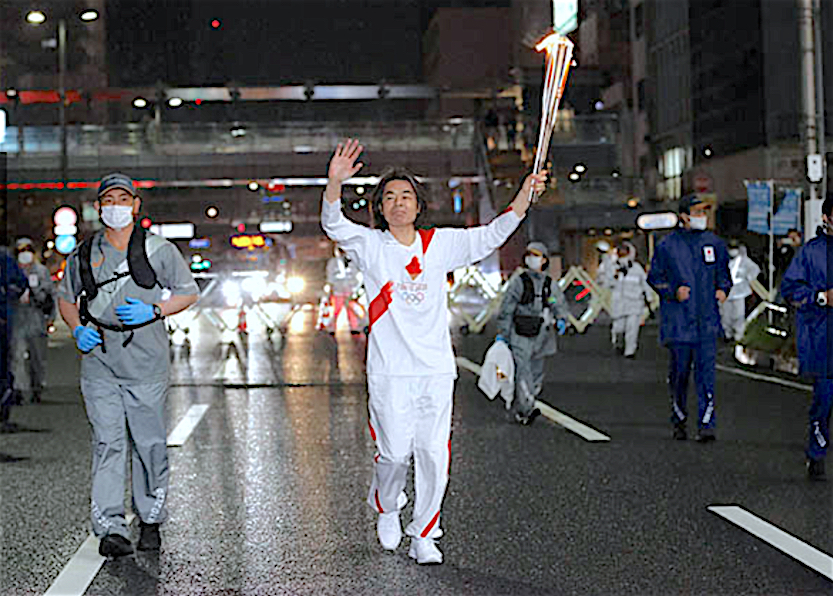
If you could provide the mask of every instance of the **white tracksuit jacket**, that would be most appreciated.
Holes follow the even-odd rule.
[[[482,260],[503,244],[523,220],[509,209],[487,225],[466,229],[439,228],[430,230],[420,230],[413,245],[407,247],[399,243],[389,231],[384,232],[351,222],[343,215],[340,203],[331,204],[323,199],[322,212],[322,226],[326,234],[333,240],[357,263],[362,274],[369,302],[370,333],[367,360],[367,375],[419,376],[424,375],[457,374],[450,337],[447,302],[447,273]]]
[[[447,273],[482,260],[503,244],[523,220],[509,209],[487,225],[468,229],[446,229],[420,230],[411,246],[404,246],[388,231],[382,232],[351,222],[343,215],[340,202],[330,204],[324,198],[321,217],[323,230],[357,263],[362,274],[369,301],[370,330],[367,355],[369,427],[378,452],[374,459],[374,473],[366,503],[380,513],[390,513],[400,510],[407,501],[404,490],[412,456],[416,467],[413,519],[405,531],[408,536],[435,539],[441,536],[440,511],[448,480],[451,446],[450,438],[454,380],[457,370],[450,338],[447,302]]]

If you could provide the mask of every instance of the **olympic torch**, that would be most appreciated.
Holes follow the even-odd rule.
[[[533,173],[537,175],[545,162],[549,149],[551,135],[557,117],[558,107],[566,86],[568,73],[571,65],[574,45],[569,39],[556,33],[552,33],[546,37],[536,46],[536,51],[546,51],[546,70],[545,83],[542,95],[542,109],[538,143],[534,161]],[[530,200],[534,199],[534,191],[530,191]]]

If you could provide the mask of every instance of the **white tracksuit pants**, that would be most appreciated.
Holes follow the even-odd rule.
[[[408,536],[439,538],[442,534],[440,527],[440,511],[447,485],[450,465],[450,439],[454,376],[450,375],[404,377],[381,375],[368,375],[370,432],[377,446],[373,476],[367,503],[380,514],[399,510],[406,502],[404,489],[412,455],[415,467],[414,485],[416,494],[412,521],[405,530]]]
[[[739,341],[742,339],[745,327],[745,299],[726,300],[721,306],[721,311],[722,325],[727,339]]]
[[[623,333],[625,337],[625,347],[624,354],[628,356],[635,354],[638,346],[638,338],[640,327],[640,316],[635,314],[618,317],[614,319],[611,330],[612,334],[612,343],[616,344],[618,337]]]

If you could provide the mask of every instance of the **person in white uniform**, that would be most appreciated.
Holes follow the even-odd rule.
[[[619,347],[621,338],[624,334],[624,356],[630,359],[635,358],[642,315],[653,292],[647,282],[647,276],[643,267],[636,260],[636,249],[631,243],[626,242],[617,248],[617,258],[613,272],[611,301],[612,313],[611,337],[614,347]]]
[[[339,316],[342,310],[346,310],[351,334],[359,334],[359,319],[351,304],[354,295],[360,284],[359,272],[355,266],[346,256],[343,250],[336,247],[334,256],[327,261],[326,270],[327,283],[330,285],[332,313],[330,317],[330,334],[335,333]]]
[[[337,146],[329,166],[328,181],[322,204],[321,221],[326,235],[340,245],[360,269],[370,302],[367,365],[370,433],[378,449],[367,503],[378,512],[377,530],[380,543],[387,550],[396,550],[402,537],[399,513],[407,501],[404,489],[412,455],[415,463],[415,500],[412,520],[405,533],[412,538],[409,553],[419,564],[441,564],[443,557],[435,542],[443,533],[440,527],[440,511],[448,480],[451,445],[450,438],[453,389],[457,372],[449,331],[446,293],[448,272],[479,262],[507,241],[528,211],[530,194],[544,192],[547,172],[527,177],[517,197],[506,210],[488,225],[465,229],[417,229],[415,223],[427,209],[422,187],[408,170],[393,168],[383,173],[371,199],[376,229],[350,222],[342,213],[341,185],[360,171],[364,164],[356,162],[363,149],[356,139]]]
[[[729,241],[729,255],[731,259],[729,265],[733,286],[726,301],[721,306],[721,316],[723,329],[727,341],[740,341],[744,335],[746,312],[746,300],[752,293],[751,282],[757,278],[761,271],[759,266],[748,256],[746,247],[736,241]]]

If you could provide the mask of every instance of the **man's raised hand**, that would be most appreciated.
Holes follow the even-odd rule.
[[[355,162],[364,149],[357,139],[347,139],[346,143],[339,143],[331,160],[329,165],[328,176],[330,182],[340,184],[352,177],[361,170],[364,164]]]

